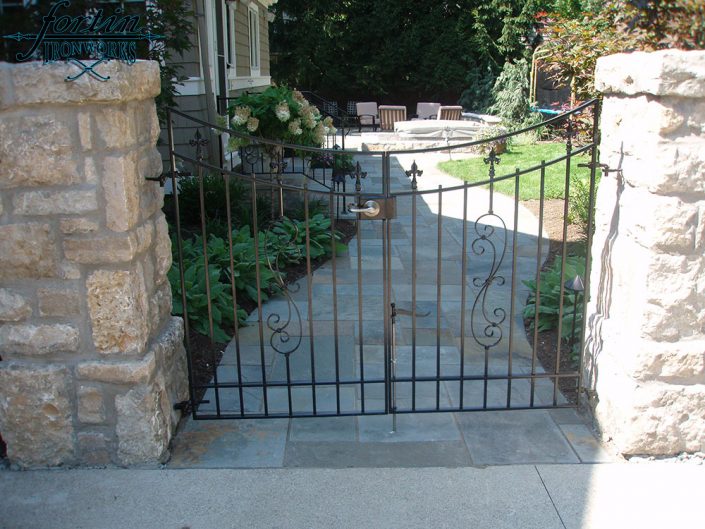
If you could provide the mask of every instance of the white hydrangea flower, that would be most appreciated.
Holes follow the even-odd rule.
[[[303,131],[301,127],[301,120],[299,119],[295,119],[289,124],[288,128],[290,133],[294,135],[300,135],[304,132]]]
[[[247,130],[250,132],[255,132],[257,129],[259,124],[259,120],[257,118],[253,117],[249,117],[247,120]]]
[[[231,121],[232,125],[239,126],[247,123],[251,115],[251,111],[250,107],[244,106],[240,106],[235,108],[235,113]]]
[[[280,121],[285,122],[289,120],[291,116],[290,110],[288,105],[286,101],[282,101],[276,106],[275,112],[277,117]]]

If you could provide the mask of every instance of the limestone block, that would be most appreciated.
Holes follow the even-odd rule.
[[[705,98],[705,51],[662,50],[657,52],[639,52],[606,56],[598,59],[595,72],[596,90],[608,94],[618,93],[627,95],[648,94],[659,96],[676,96],[688,98]]]
[[[173,316],[169,318],[161,333],[152,347],[158,363],[161,367],[161,372],[171,407],[171,426],[172,430],[176,427],[181,413],[173,409],[173,404],[187,400],[189,396],[187,357],[183,342],[184,338],[184,327],[182,318]]]
[[[139,219],[139,185],[135,157],[134,153],[121,156],[107,156],[103,163],[103,190],[106,206],[106,219],[107,227],[114,231],[126,231],[135,226]]]
[[[171,433],[168,424],[168,414],[164,411],[169,405],[164,388],[155,385],[149,386],[142,385],[130,390],[124,395],[118,395],[115,400],[117,416],[118,457],[121,463],[127,465],[160,461],[166,456]]]
[[[39,325],[23,324],[5,324],[0,329],[0,352],[5,353],[10,353],[26,355],[43,355],[59,353],[69,353],[78,351],[80,335],[78,329],[71,325],[65,324],[43,324]]]
[[[58,276],[62,279],[74,280],[82,278],[82,272],[80,266],[72,262],[64,261],[59,264],[58,271]]]
[[[59,228],[62,233],[67,235],[76,234],[86,234],[94,232],[99,229],[99,224],[95,220],[83,217],[70,217],[60,219]]]
[[[105,415],[103,394],[100,389],[92,386],[85,386],[81,385],[78,389],[78,417],[79,421],[89,424],[99,424],[105,422]]]
[[[80,304],[78,291],[69,289],[52,289],[44,288],[37,290],[37,294],[40,316],[48,316],[65,317],[78,315],[80,312]]]
[[[164,189],[157,182],[147,181],[143,184],[140,196],[140,220],[151,218],[155,213],[159,213],[164,204]]]
[[[84,179],[86,183],[94,184],[98,182],[98,170],[94,158],[90,157],[85,157],[83,165],[83,169]]]
[[[164,281],[172,263],[172,256],[171,241],[168,230],[168,225],[164,216],[160,215],[155,219],[156,237],[154,248],[155,256],[155,284],[160,284]]]
[[[705,272],[705,257],[689,257],[678,255],[656,254],[649,260],[648,271],[644,287],[646,305],[643,310],[643,320],[642,331],[644,336],[659,341],[672,341],[702,333],[705,329],[705,308],[703,304],[705,292],[698,292],[699,280]]]
[[[79,112],[77,116],[79,137],[81,146],[85,150],[90,150],[93,146],[93,135],[91,125],[91,112]]]
[[[136,132],[135,128],[134,115],[128,112],[126,105],[102,107],[95,114],[94,122],[101,142],[101,147],[107,149],[119,149],[133,146],[136,142]]]
[[[134,236],[136,244],[136,253],[143,253],[151,246],[154,235],[154,226],[153,222],[148,220],[136,229],[134,233]]]
[[[74,459],[73,446],[73,428],[71,419],[70,376],[68,369],[57,366],[3,362],[0,366],[0,430],[7,445],[8,458],[12,462],[24,467],[52,466],[70,462]]]
[[[13,199],[13,210],[15,214],[22,215],[80,214],[98,210],[97,199],[95,189],[90,190],[32,191],[16,193]]]
[[[73,238],[65,238],[63,244],[64,254],[69,260],[85,264],[119,263],[132,261],[138,253],[145,251],[151,242],[152,234],[152,226],[146,226],[128,233],[101,235],[94,235],[89,237]]]
[[[705,450],[705,385],[680,386],[655,381],[638,383],[619,373],[603,362],[597,388],[599,394],[610,395],[609,399],[600,399],[595,409],[596,418],[604,436],[612,439],[622,454],[654,454],[671,455],[683,452],[696,452]]]
[[[78,432],[77,439],[78,456],[82,464],[90,466],[104,466],[111,464],[110,447],[110,440],[104,434],[95,432]]]
[[[56,275],[57,261],[55,239],[48,224],[32,223],[0,225],[0,280],[19,278],[39,278],[52,277]]]
[[[123,353],[142,353],[148,338],[148,303],[143,282],[135,270],[98,270],[89,276],[86,283],[88,304],[92,325],[93,340],[97,350],[104,354]]]
[[[130,103],[130,109],[133,114],[133,118],[136,128],[137,139],[139,144],[152,146],[156,144],[158,138],[161,130],[155,104],[149,100]]]
[[[70,83],[65,82],[65,77],[75,75],[77,71],[76,67],[67,63],[43,64],[39,62],[12,64],[8,70],[14,90],[15,103],[21,105],[48,103],[53,104],[62,103],[115,102],[153,98],[160,93],[159,63],[152,61],[138,61],[131,65],[125,64],[118,61],[111,61],[99,67],[102,75],[110,76],[110,82],[103,82],[88,75],[84,75]]]
[[[137,164],[138,164],[138,173],[140,182],[145,183],[147,178],[157,177],[162,174],[163,164],[161,156],[158,150],[154,147],[147,148],[140,153]]]
[[[0,216],[2,216],[4,209],[2,194],[0,191]]]
[[[659,380],[675,384],[682,383],[696,383],[705,384],[705,336],[692,339],[684,339],[674,343],[645,340],[640,340],[628,347],[626,343],[622,343],[620,363],[625,371],[631,373],[635,380]]]
[[[47,110],[40,114],[28,113],[15,113],[3,115],[0,122],[0,187],[9,188],[21,186],[56,185],[68,185],[80,182],[80,176],[75,158],[72,153],[74,142],[72,129],[68,125],[61,114],[56,114]]]
[[[620,214],[620,222],[627,236],[633,237],[636,242],[646,248],[654,248],[667,253],[675,253],[688,254],[695,252],[696,242],[696,234],[699,218],[699,210],[698,203],[687,203],[676,197],[662,197],[643,190],[628,189],[621,198],[622,210]],[[645,215],[645,210],[650,213]]]
[[[167,281],[158,286],[150,297],[150,327],[153,333],[154,332],[161,328],[162,322],[170,315],[172,307],[172,297],[171,286]]]
[[[84,379],[99,382],[103,382],[115,384],[139,384],[148,382],[156,369],[155,356],[152,351],[139,360],[134,360],[117,362],[105,361],[96,361],[84,362],[77,365],[76,374],[79,379]]]
[[[32,310],[30,304],[30,300],[19,294],[8,289],[0,288],[0,321],[9,322],[15,322],[24,320],[32,314]]]
[[[11,65],[7,63],[0,62],[0,110],[7,108],[14,104],[14,99],[11,81],[11,75],[10,71]]]

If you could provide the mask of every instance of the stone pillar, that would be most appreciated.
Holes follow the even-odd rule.
[[[104,83],[85,75],[73,82],[63,80],[76,69],[68,64],[0,64],[0,357],[0,432],[7,444],[9,460],[22,467],[66,465],[128,465],[164,460],[178,417],[172,404],[187,398],[187,379],[181,319],[171,317],[171,290],[166,275],[172,261],[166,221],[162,213],[163,193],[158,183],[144,180],[161,173],[162,163],[155,146],[160,131],[154,101],[161,87],[157,62],[139,62],[131,66],[113,62],[100,67],[112,78]]]
[[[622,54],[599,59],[596,70],[596,86],[604,95],[601,128],[600,160],[613,170],[599,184],[586,341],[587,383],[592,390],[595,417],[605,438],[611,438],[622,454],[670,454],[705,450],[705,51],[668,51]]]

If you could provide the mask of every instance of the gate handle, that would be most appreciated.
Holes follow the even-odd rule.
[[[348,204],[348,211],[351,213],[360,213],[365,215],[371,217],[377,216],[380,212],[380,207],[377,201],[369,200],[365,202],[363,207],[358,207],[353,204]]]

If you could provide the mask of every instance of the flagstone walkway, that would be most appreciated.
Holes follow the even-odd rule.
[[[464,190],[438,192],[438,187],[457,187],[460,182],[435,168],[448,154],[425,154],[415,160],[424,173],[418,179],[419,194],[416,200],[416,323],[412,322],[413,232],[411,195],[397,198],[397,216],[391,224],[391,294],[400,312],[397,322],[397,377],[434,377],[438,375],[476,375],[519,376],[543,372],[525,335],[522,312],[528,292],[522,281],[535,278],[537,267],[545,259],[549,245],[545,233],[539,238],[537,218],[511,198],[479,188],[468,188],[466,212]],[[464,413],[398,414],[396,431],[392,433],[392,416],[378,415],[319,418],[187,421],[177,437],[170,466],[178,467],[383,466],[452,466],[523,463],[596,462],[610,460],[593,435],[586,419],[571,409]],[[290,289],[293,303],[281,295],[263,306],[264,353],[259,346],[260,334],[256,311],[239,334],[240,363],[238,367],[235,341],[229,345],[218,368],[218,382],[237,382],[238,370],[244,380],[261,382],[263,370],[268,380],[301,380],[333,381],[349,379],[382,380],[384,376],[383,246],[381,221],[362,221],[359,239],[352,239],[346,252],[314,271],[310,285],[305,277]],[[266,396],[268,413],[310,412],[324,413],[384,410],[384,384],[377,382],[337,387],[329,384],[292,388],[268,386]],[[524,407],[566,403],[550,379],[516,378],[508,389],[507,380],[473,380],[462,383],[463,408]],[[397,383],[397,407],[409,410],[458,407],[462,393],[457,381]],[[199,412],[263,413],[265,395],[261,388],[244,390],[242,404],[238,388],[208,390]],[[415,159],[411,154],[392,157],[391,192],[410,191],[410,181],[404,172]],[[358,157],[367,175],[362,193],[381,193],[381,167],[379,158]],[[292,315],[289,342],[270,329]],[[463,271],[463,225],[466,230],[466,267]],[[287,350],[296,346],[288,361],[274,349]],[[493,269],[494,281],[486,282]]]

